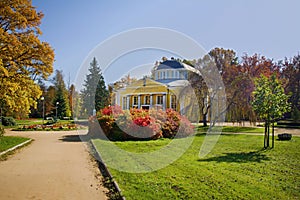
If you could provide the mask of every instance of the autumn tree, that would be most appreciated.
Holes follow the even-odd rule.
[[[69,89],[69,98],[70,108],[73,118],[77,118],[81,116],[80,112],[81,110],[81,104],[82,104],[80,95],[78,91],[76,91],[75,85],[72,84]]]
[[[253,111],[251,104],[252,91],[253,93],[255,86],[255,80],[263,75],[267,77],[269,77],[273,74],[274,74],[279,77],[279,69],[277,64],[273,62],[273,60],[265,57],[258,54],[254,54],[250,56],[246,54],[242,56],[239,67],[240,67],[240,71],[243,77],[242,87],[243,93],[241,93],[238,109],[240,113],[241,117],[242,115],[245,120],[245,118],[251,122],[256,122],[257,117]]]
[[[231,111],[238,107],[240,99],[243,93],[243,76],[240,72],[238,61],[236,54],[233,50],[220,48],[213,48],[209,53],[210,59],[214,62],[213,64],[218,72],[222,78],[223,83],[225,88],[226,100],[226,105],[222,111],[219,112],[223,113],[232,113]],[[227,118],[229,118],[229,121],[239,120],[239,117],[235,116],[231,116],[227,114]],[[212,98],[215,93],[215,89],[211,88],[212,92],[210,92],[210,98]],[[214,76],[209,79],[214,80]],[[210,66],[206,71],[210,72],[209,71]],[[200,65],[201,67],[201,62]],[[208,74],[209,77],[209,73]]]
[[[205,82],[205,81],[201,75],[201,74],[196,73],[191,71],[189,71],[188,80],[190,84],[193,89],[197,99],[201,118],[200,117],[199,122],[201,121],[203,122],[203,126],[207,126],[207,117],[210,106],[209,100],[208,95],[209,97],[208,88]],[[196,67],[193,65],[197,62],[194,60],[194,61],[183,60],[183,63],[187,64],[191,66]],[[201,64],[200,64],[201,66],[203,65]],[[199,65],[199,60],[198,63]]]
[[[287,58],[279,63],[280,68],[283,69],[282,73],[282,77],[286,82],[285,89],[286,93],[291,94],[289,100],[291,104],[292,109],[292,113],[289,115],[296,121],[300,119],[300,91],[300,55],[298,54],[291,59],[287,59]]]
[[[262,75],[269,76],[273,73],[275,73],[278,75],[279,70],[277,64],[272,60],[258,54],[255,54],[249,57],[246,53],[240,60],[238,59],[235,52],[231,50],[226,50],[221,48],[216,48],[209,52],[209,54],[214,61],[217,68],[222,77],[226,92],[227,106],[226,105],[227,117],[227,121],[236,121],[240,122],[246,120],[250,120],[250,122],[256,122],[256,116],[252,109],[250,101],[251,101],[251,95],[254,89],[254,80]]]
[[[76,94],[75,86],[73,83],[68,89],[68,97],[69,103],[71,114],[72,117],[74,114],[74,105],[73,103],[75,102]]]
[[[260,118],[264,120],[265,124],[264,145],[265,148],[270,147],[269,143],[270,127],[272,124],[272,149],[274,146],[274,122],[279,119],[287,112],[290,110],[290,105],[288,102],[288,96],[284,93],[284,89],[276,77],[274,72],[269,78],[263,75],[259,78],[255,80],[255,89],[253,92],[253,98],[252,105],[254,110]]]
[[[45,116],[53,116],[51,117],[55,116],[54,109],[55,111],[55,105],[52,103],[55,102],[56,94],[56,90],[55,86],[51,85],[47,88],[47,89],[44,96],[45,106],[44,104],[45,108]]]
[[[39,86],[42,92],[42,94],[38,101],[36,102],[38,103],[37,108],[31,107],[29,116],[30,118],[34,118],[43,117],[43,105],[45,105],[45,96],[47,88],[47,87],[43,81],[42,80],[38,80],[37,83]],[[43,100],[40,98],[44,97],[44,99]]]
[[[103,76],[101,70],[95,57],[94,57],[91,63],[90,62],[89,74],[87,74],[83,89],[81,90],[82,106],[82,112],[89,116],[93,114],[94,109],[98,110],[102,108],[106,105],[108,104],[108,98],[109,96],[108,91],[106,88]]]
[[[54,52],[48,43],[40,41],[38,37],[42,34],[39,28],[43,14],[39,12],[31,5],[31,1],[27,0],[2,0],[0,3],[0,83],[0,97],[1,107],[5,108],[6,114],[28,115],[31,106],[35,107],[37,99],[41,96],[41,91],[35,80],[39,77],[46,80],[53,70]]]

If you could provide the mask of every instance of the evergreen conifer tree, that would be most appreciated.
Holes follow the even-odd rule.
[[[56,70],[56,74],[54,80],[54,86],[56,91],[55,93],[55,97],[53,103],[55,110],[56,111],[53,111],[58,118],[69,117],[71,116],[71,113],[68,98],[68,91],[66,88],[64,80],[62,71]]]
[[[95,57],[94,57],[91,63],[90,64],[89,73],[86,77],[85,83],[84,84],[84,88],[81,92],[82,100],[83,101],[82,108],[82,112],[88,115],[89,116],[93,114],[93,109],[99,110],[107,105],[108,97],[109,96],[101,70]]]

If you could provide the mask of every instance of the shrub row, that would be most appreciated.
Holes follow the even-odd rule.
[[[15,118],[9,117],[2,117],[1,119],[3,127],[4,126],[16,126],[17,124],[15,120],[13,119]]]
[[[166,111],[160,110],[152,110],[132,109],[129,111],[124,111],[118,106],[111,106],[105,108],[101,110],[97,113],[97,117],[91,117],[89,121],[90,121],[89,132],[92,135],[100,135],[96,133],[102,133],[111,140],[145,140],[163,138],[185,137],[194,133],[194,128],[188,119],[184,116],[182,116],[177,112],[171,109],[167,109]]]

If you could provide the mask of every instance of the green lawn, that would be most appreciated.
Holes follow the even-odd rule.
[[[43,120],[41,119],[24,119],[22,120],[16,120],[17,125],[41,125],[43,124]],[[75,122],[72,120],[58,120],[57,124],[61,124],[61,125],[73,123]],[[47,123],[48,121],[49,120],[44,120],[44,123]]]
[[[78,129],[82,129],[85,127],[75,124],[73,120],[59,120],[55,123],[47,124],[48,120],[44,120],[44,125],[43,127],[42,119],[26,119],[24,120],[16,120],[17,124],[17,126],[13,127],[4,127],[7,128],[14,128],[11,130],[16,131],[62,131]]]
[[[249,127],[233,126],[223,126],[222,128],[222,132],[235,133],[264,133],[264,128],[262,127]],[[208,127],[199,126],[198,128],[197,126],[198,131],[201,132],[208,132],[206,131],[210,128]]]
[[[18,137],[10,136],[2,136],[4,137],[0,137],[0,152],[2,152],[15,146],[24,142],[28,140],[29,138]]]
[[[16,120],[17,125],[31,125],[38,124],[42,124],[42,119],[24,119],[20,120],[16,119],[15,122]],[[47,122],[45,119],[45,123]]]
[[[109,169],[119,185],[126,199],[300,199],[300,153],[299,148],[300,142],[300,138],[295,137],[290,141],[275,141],[275,149],[263,150],[263,137],[251,135],[222,135],[213,150],[204,159],[198,159],[199,150],[204,139],[204,134],[195,137],[194,141],[190,147],[178,160],[164,168],[150,173],[126,173],[110,168]],[[126,142],[115,142],[115,144],[126,151],[135,152],[141,152],[154,151],[164,146],[170,142],[169,138],[163,140],[136,142],[132,141]],[[104,141],[96,140],[94,142],[97,148],[103,148]]]

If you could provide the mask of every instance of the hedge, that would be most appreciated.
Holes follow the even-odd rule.
[[[9,117],[2,117],[1,119],[3,127],[4,126],[16,126],[17,124],[15,120],[13,119],[15,118]]]

